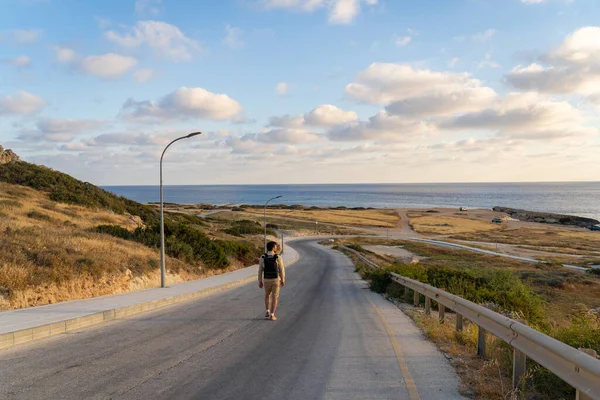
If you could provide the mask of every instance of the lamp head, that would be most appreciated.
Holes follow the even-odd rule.
[[[190,138],[201,134],[203,132],[194,132],[189,134],[185,137],[187,138]]]

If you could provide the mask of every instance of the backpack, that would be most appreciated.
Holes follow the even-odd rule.
[[[277,263],[278,255],[270,256],[267,254],[263,254],[264,270],[264,279],[278,279],[278,267]]]

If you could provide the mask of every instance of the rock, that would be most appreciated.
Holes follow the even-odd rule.
[[[600,222],[594,219],[568,215],[548,213],[531,211],[495,206],[492,211],[507,213],[511,218],[515,218],[522,221],[542,223],[569,225],[589,228],[589,227],[600,223]]]
[[[20,161],[20,159],[12,150],[8,149],[9,150],[4,150],[3,146],[0,145],[0,165],[7,164],[15,162]]]

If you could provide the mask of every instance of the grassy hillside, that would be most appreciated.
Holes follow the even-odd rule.
[[[12,309],[121,292],[159,285],[159,215],[155,208],[120,197],[65,174],[44,167],[23,162],[0,165],[0,310]],[[165,215],[165,228],[168,277],[169,282],[193,279],[253,264],[261,252],[262,236],[258,235],[260,229],[238,231],[236,222],[206,223],[200,218],[187,214],[173,213]]]

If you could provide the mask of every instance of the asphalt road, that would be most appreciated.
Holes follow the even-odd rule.
[[[0,399],[293,399],[458,399],[458,381],[450,364],[397,308],[369,290],[354,272],[351,262],[343,255],[310,241],[301,241],[293,244],[302,258],[287,270],[287,286],[282,289],[278,321],[264,321],[263,292],[253,283],[204,298],[100,326],[50,338],[44,341],[0,351]]]

